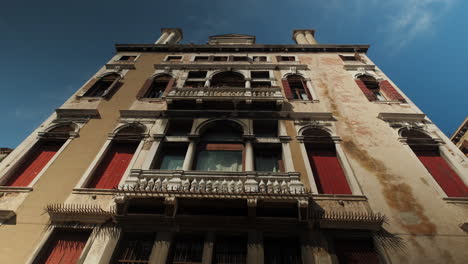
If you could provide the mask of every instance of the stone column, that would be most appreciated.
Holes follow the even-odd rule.
[[[156,44],[164,44],[164,40],[167,38],[168,34],[167,30],[166,32],[163,32],[159,39],[154,43]]]
[[[303,31],[295,31],[293,35],[293,37],[297,44],[301,45],[308,44],[307,40],[306,39]]]
[[[318,43],[315,38],[313,34],[313,31],[307,30],[305,32],[305,37],[308,43],[309,44],[313,45],[314,44],[318,44]]]
[[[164,42],[164,44],[173,44],[175,41],[175,32],[171,32],[167,38]]]
[[[213,247],[215,238],[214,233],[215,232],[209,231],[206,234],[203,249],[202,264],[210,264],[212,263],[213,253]]]
[[[204,86],[205,87],[210,87],[211,83],[210,79],[206,79]]]
[[[254,230],[250,230],[248,233],[248,245],[247,250],[248,248],[247,255],[247,264],[263,264],[264,262],[264,258],[263,239],[263,235],[261,232]]]
[[[166,262],[168,255],[173,236],[172,232],[158,232],[156,238],[155,242],[153,246],[152,252],[149,259],[149,264],[166,264]]]
[[[197,144],[196,140],[192,139],[189,144],[185,157],[182,170],[183,169],[185,171],[192,170],[192,166],[195,153],[196,145]]]
[[[250,89],[251,87],[251,79],[246,79],[245,82],[245,88]]]
[[[252,142],[249,140],[248,139],[245,143],[245,171],[254,171],[254,156]]]

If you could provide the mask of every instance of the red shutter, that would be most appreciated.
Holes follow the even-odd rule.
[[[378,254],[375,250],[373,243],[371,239],[363,240],[365,239],[355,239],[353,240],[335,240],[334,244],[335,248],[335,252],[338,259],[339,263],[354,264],[359,264],[363,263],[370,264],[376,264],[380,263]]]
[[[310,164],[312,168],[317,187],[320,193],[327,194],[352,194],[345,175],[340,163],[336,155],[336,151],[331,147],[327,149],[321,148],[317,149],[313,146],[308,146],[307,148]]]
[[[20,186],[24,187],[29,185],[48,163],[54,156],[59,149],[60,149],[64,142],[54,141],[44,141],[39,143],[38,147],[31,150],[23,159],[22,163],[18,167],[13,173],[6,185],[9,186]]]
[[[89,237],[89,232],[62,231],[58,231],[58,233],[52,235],[52,239],[48,243],[48,245],[43,254],[42,257],[33,263],[58,264],[73,264],[77,262],[84,248]]]
[[[461,179],[456,173],[449,165],[443,157],[441,157],[437,150],[414,150],[415,153],[426,168],[444,191],[448,197],[468,197],[468,188]]]
[[[136,142],[114,142],[110,148],[107,152],[105,156],[101,161],[93,176],[88,188],[107,189],[112,189],[117,187],[131,160],[137,147],[138,143]]]
[[[287,99],[291,100],[293,99],[293,95],[291,90],[287,79],[282,79],[282,82],[284,90],[285,95]]]
[[[377,99],[375,95],[371,90],[367,88],[363,81],[359,80],[355,80],[357,84],[364,94],[369,101],[376,101]]]
[[[306,92],[309,99],[309,100],[313,100],[313,98],[306,84],[303,79],[301,79],[301,83],[303,87]]]
[[[151,86],[153,82],[153,78],[148,78],[145,82],[141,89],[139,91],[136,96],[136,98],[143,98],[147,93]]]
[[[380,88],[384,93],[385,95],[389,97],[390,100],[398,101],[406,103],[406,101],[395,88],[391,85],[389,81],[385,80],[379,83]]]
[[[171,78],[168,83],[166,87],[164,92],[164,96],[166,96],[170,91],[174,85],[175,83],[175,78]]]

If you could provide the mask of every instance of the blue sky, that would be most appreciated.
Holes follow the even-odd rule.
[[[369,56],[447,135],[451,135],[467,114],[468,83],[464,78],[468,70],[467,34],[468,22],[466,13],[468,1],[456,0],[330,0],[326,1],[302,0],[279,1],[273,0],[248,0],[226,1],[215,0],[129,1],[24,1],[18,0],[3,2],[0,9],[0,46],[3,61],[0,65],[0,116],[3,120],[0,137],[0,147],[15,147],[103,65],[114,53],[114,43],[152,43],[158,38],[161,27],[181,27],[185,33],[183,43],[205,43],[209,35],[232,33],[252,34],[257,36],[257,43],[272,44],[292,44],[292,30],[298,28],[315,28],[318,42],[325,44],[370,44]]]

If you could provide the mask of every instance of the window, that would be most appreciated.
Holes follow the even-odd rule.
[[[251,83],[251,87],[254,88],[268,88],[272,87],[271,82],[267,81],[252,81]]]
[[[184,87],[187,88],[199,88],[204,87],[205,83],[205,79],[207,74],[207,71],[190,71],[188,74],[187,79],[184,84]]]
[[[119,60],[120,61],[135,61],[136,57],[137,56],[121,56]]]
[[[211,82],[211,86],[214,87],[245,87],[245,80],[243,75],[239,73],[230,71],[226,72],[224,72],[218,73],[212,77]]]
[[[371,238],[363,238],[361,239],[337,239],[334,241],[335,253],[338,259],[339,263],[363,263],[376,264],[380,263],[378,254],[375,249],[374,244]]]
[[[366,75],[361,75],[355,80],[361,90],[369,101],[386,101],[387,99],[393,101],[398,101],[406,104],[406,101],[396,89],[391,85],[389,81],[385,80],[378,82],[374,77]]]
[[[431,137],[420,131],[413,129],[403,129],[401,132],[401,136],[407,138],[407,142],[410,147],[424,166],[443,190],[448,197],[468,197],[468,187],[442,156],[440,154],[439,147],[435,141]]]
[[[24,187],[28,186],[44,168],[56,154],[64,144],[66,140],[50,140],[40,139],[34,147],[30,149],[26,155],[21,160],[18,165],[13,171],[8,178],[4,186]]]
[[[194,61],[198,61],[196,62],[203,61],[209,61],[209,56],[196,56]]]
[[[164,142],[160,149],[157,160],[154,165],[154,169],[165,170],[182,170],[184,161],[188,146],[184,143],[172,143]]]
[[[302,259],[301,250],[299,242],[297,239],[285,238],[264,238],[264,251],[265,263],[274,264],[302,264]]]
[[[254,150],[255,160],[255,170],[263,172],[284,172],[284,169],[282,157],[282,152],[281,145],[261,144],[256,145]]]
[[[256,137],[277,137],[278,135],[278,121],[276,120],[253,120],[253,125],[254,133]]]
[[[194,264],[202,262],[203,248],[204,241],[203,237],[191,235],[180,235],[176,237],[176,238],[173,244],[171,255],[169,258],[170,261],[167,263],[178,264]]]
[[[149,260],[155,239],[155,234],[151,233],[124,233],[118,244],[117,249],[114,253],[112,264],[128,264],[132,263],[145,264],[149,263]]]
[[[249,61],[249,57],[247,56],[234,56],[233,59],[233,61]]]
[[[111,88],[115,87],[118,82],[121,76],[115,73],[111,73],[102,77],[92,84],[92,86],[87,90],[83,96],[88,97],[102,97],[108,94],[111,89]]]
[[[44,248],[33,263],[38,264],[73,263],[77,263],[80,257],[90,235],[90,231],[77,230],[59,229],[55,229],[48,240]]]
[[[247,248],[247,240],[243,237],[217,237],[215,243],[214,249],[213,264],[246,264]]]
[[[357,61],[359,60],[355,57],[357,56],[349,56],[339,55],[342,60],[345,61]]]
[[[337,155],[335,145],[329,133],[317,128],[310,128],[303,132],[304,140],[307,153],[318,191],[323,194],[352,194],[345,175]]]
[[[182,56],[168,56],[166,60],[167,61],[180,61],[182,60]]]
[[[173,79],[171,75],[162,74],[164,75],[159,75],[155,77],[152,77],[148,79],[140,90],[137,95],[137,98],[161,98],[164,94],[165,91],[169,91],[172,87],[174,84],[174,77]]]
[[[253,56],[253,61],[256,62],[265,62],[267,61],[267,57],[265,56]]]
[[[295,57],[293,56],[277,56],[277,58],[278,62],[289,61],[295,61]]]
[[[228,56],[214,56],[213,59],[213,61],[221,62],[222,61],[228,61]]]
[[[310,94],[305,81],[303,77],[298,75],[290,75],[285,79],[283,79],[283,85],[286,97],[289,99],[298,100],[311,100],[313,99],[311,95]]]
[[[251,74],[251,78],[254,79],[269,79],[270,77],[269,71],[252,71]]]
[[[196,78],[194,79],[202,78],[206,78],[207,72],[208,71],[190,71],[188,74],[187,78],[189,79]]]
[[[191,133],[192,123],[193,121],[189,119],[171,119],[169,122],[169,127],[166,133],[167,136],[186,136]]]
[[[211,171],[229,171],[233,172],[242,171],[243,167],[244,147],[242,143],[242,128],[236,123],[232,121],[217,121],[210,125],[202,134],[201,141],[198,146],[197,155],[195,166],[196,170]]]

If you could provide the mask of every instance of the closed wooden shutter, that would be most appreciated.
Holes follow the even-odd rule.
[[[468,188],[462,180],[450,166],[444,158],[440,156],[438,150],[413,150],[419,159],[430,173],[439,185],[444,191],[448,197],[468,197]]]
[[[98,78],[94,78],[92,79],[83,87],[78,95],[79,96],[84,96],[89,89],[94,86],[94,84],[100,79]]]
[[[51,239],[48,243],[43,253],[33,264],[73,264],[77,262],[86,244],[89,237],[90,232],[69,231],[63,230],[59,230],[54,234],[52,235]]]
[[[336,256],[338,257],[339,263],[354,264],[360,264],[364,263],[369,264],[376,264],[380,263],[378,254],[375,250],[372,239],[351,239],[349,240],[336,240],[334,241]]]
[[[291,89],[289,85],[289,83],[287,79],[282,79],[282,82],[284,91],[286,98],[290,100],[294,99],[293,96]]]
[[[92,177],[91,182],[88,186],[88,188],[106,189],[112,189],[117,187],[131,160],[138,145],[138,142],[113,142],[112,145],[105,155]]]
[[[318,147],[314,145],[309,145],[307,148],[310,164],[312,168],[317,187],[320,193],[327,194],[352,194],[351,190],[348,184],[345,174],[337,157],[336,152],[333,146],[326,147],[322,146]]]
[[[10,177],[6,185],[8,186],[23,187],[28,186],[43,169],[49,162],[54,156],[64,143],[64,141],[43,141],[38,143],[38,146],[32,149],[22,160],[23,160]]]
[[[168,83],[166,87],[164,92],[164,96],[166,96],[170,91],[174,85],[175,83],[175,78],[171,78]]]
[[[369,89],[366,86],[362,80],[355,80],[357,84],[366,97],[369,101],[376,101],[377,99],[374,93]]]
[[[379,83],[380,89],[384,92],[386,96],[388,96],[390,100],[399,101],[405,103],[406,101],[396,89],[391,85],[389,81],[385,80]]]
[[[303,79],[301,79],[301,83],[303,87],[303,88],[306,92],[309,99],[309,100],[313,100],[314,99],[311,94],[306,84]]]
[[[142,87],[139,91],[136,96],[136,98],[143,98],[147,93],[153,83],[153,78],[151,77],[146,80]]]

